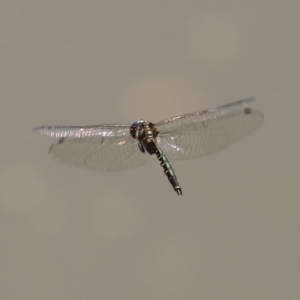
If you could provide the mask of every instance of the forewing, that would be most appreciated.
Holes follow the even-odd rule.
[[[258,110],[254,108],[249,107],[254,98],[242,100],[201,112],[192,113],[168,119],[160,122],[156,124],[159,134],[157,138],[157,142],[160,147],[170,159],[178,160],[198,158],[210,154],[214,153],[224,148],[252,132],[260,126],[264,118],[262,113]]]
[[[64,137],[73,138],[79,138],[96,136],[105,137],[113,137],[111,138],[124,137],[129,136],[130,126],[121,124],[111,124],[107,125],[101,125],[79,126],[45,126],[35,127],[32,129],[42,135],[58,138]]]
[[[108,171],[119,170],[133,168],[140,166],[146,162],[149,156],[140,151],[137,141],[131,137],[129,131],[131,126],[125,125],[105,125],[101,126],[73,127],[54,127],[46,126],[33,129],[41,134],[59,138],[60,139],[51,146],[49,151],[57,158],[70,164]]]

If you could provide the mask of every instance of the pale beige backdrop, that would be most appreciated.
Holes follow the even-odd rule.
[[[300,82],[300,1],[220,1],[185,0],[123,1],[12,1],[0,1],[0,131],[1,141],[0,164],[0,300],[135,299],[143,300],[216,299],[265,300],[300,299]],[[255,106],[265,113],[265,123],[256,133],[218,154],[195,161],[172,162],[183,191],[182,198],[175,194],[155,158],[151,157],[146,165],[138,169],[113,173],[105,173],[70,167],[54,160],[47,153],[52,140],[33,133],[32,127],[38,125],[82,125],[108,123],[130,123],[141,118],[157,121],[176,115],[210,108],[250,96],[256,96]]]

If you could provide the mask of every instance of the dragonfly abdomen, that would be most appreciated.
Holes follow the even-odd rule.
[[[154,151],[159,161],[162,168],[163,168],[164,172],[168,179],[171,184],[178,195],[182,195],[182,190],[178,182],[177,178],[173,169],[166,156],[165,155],[154,141],[151,142],[154,144],[155,151]]]

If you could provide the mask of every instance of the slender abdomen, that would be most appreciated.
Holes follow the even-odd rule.
[[[154,141],[152,141],[154,145],[155,151],[155,153],[169,181],[178,195],[182,195],[182,190],[178,182],[174,171],[172,167],[167,158],[162,151]]]

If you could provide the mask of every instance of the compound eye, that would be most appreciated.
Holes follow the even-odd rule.
[[[130,135],[134,138],[135,138],[137,129],[137,126],[133,124],[130,128]]]
[[[144,130],[144,124],[148,122],[149,121],[142,120],[140,120],[135,122],[131,125],[130,129],[130,133],[133,138],[138,139],[139,139],[139,136],[141,136]]]
[[[133,123],[130,128],[130,133],[133,138],[136,138],[138,129],[140,122],[141,121],[137,121]]]

